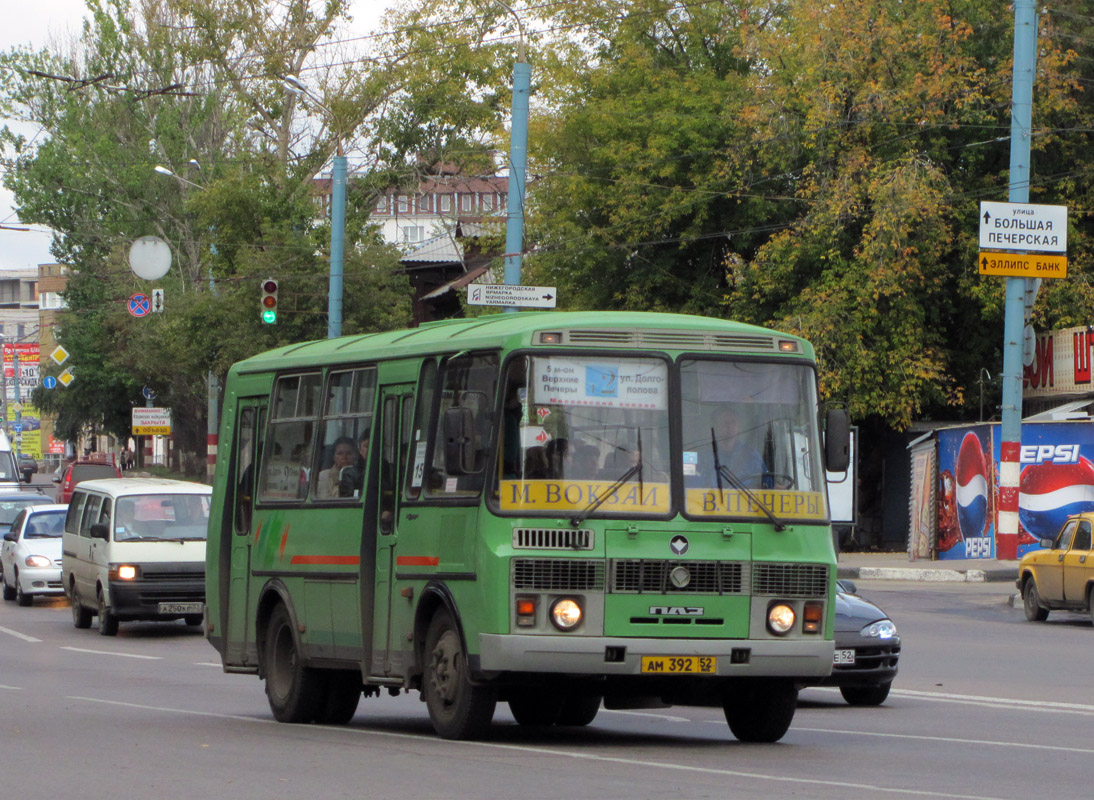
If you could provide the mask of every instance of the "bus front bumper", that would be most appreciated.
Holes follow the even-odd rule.
[[[832,671],[834,643],[823,639],[701,640],[548,636],[481,634],[479,638],[480,650],[478,668],[485,672],[525,672],[596,676],[639,676],[652,674],[642,668],[644,657],[713,657],[717,659],[714,675],[729,677],[789,677],[806,679],[827,677]]]

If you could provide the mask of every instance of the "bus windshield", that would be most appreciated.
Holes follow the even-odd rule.
[[[599,501],[602,514],[667,514],[670,510],[669,476],[670,472],[668,362],[659,358],[541,355],[511,359],[506,375],[504,421],[502,435],[499,504],[504,511],[582,512]]]
[[[814,413],[816,402],[813,370],[805,364],[707,358],[682,359],[676,366],[656,357],[537,355],[511,359],[506,371],[504,417],[499,457],[501,469],[496,494],[500,510],[517,513],[540,512],[571,514],[578,520],[590,514],[663,516],[673,513],[672,485],[683,485],[686,515],[698,517],[785,519],[824,519],[827,512]],[[673,456],[670,445],[670,428],[679,419],[681,451]],[[679,369],[679,397],[669,391],[671,369]]]

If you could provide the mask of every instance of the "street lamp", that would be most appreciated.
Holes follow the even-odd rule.
[[[295,75],[284,75],[283,84],[288,91],[311,103],[328,114],[336,138],[336,154],[332,159],[331,234],[328,303],[328,339],[342,336],[343,262],[347,165],[341,135],[334,127],[334,113],[313,94]]]
[[[199,189],[205,189],[200,185],[195,183],[177,174],[167,167],[161,165],[157,165],[153,168],[156,173],[171,177],[183,183]],[[191,163],[197,165],[196,161],[191,160]]]

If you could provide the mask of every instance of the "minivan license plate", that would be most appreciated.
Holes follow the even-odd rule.
[[[855,651],[852,649],[838,649],[834,651],[834,656],[833,663],[836,665],[853,665],[855,662]]]
[[[204,604],[199,602],[183,603],[174,603],[162,602],[158,604],[158,610],[160,614],[199,614],[204,612]]]

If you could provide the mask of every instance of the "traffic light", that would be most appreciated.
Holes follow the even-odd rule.
[[[264,323],[271,324],[277,322],[278,288],[278,281],[272,278],[268,278],[261,282],[262,293],[261,304],[261,318]]]

